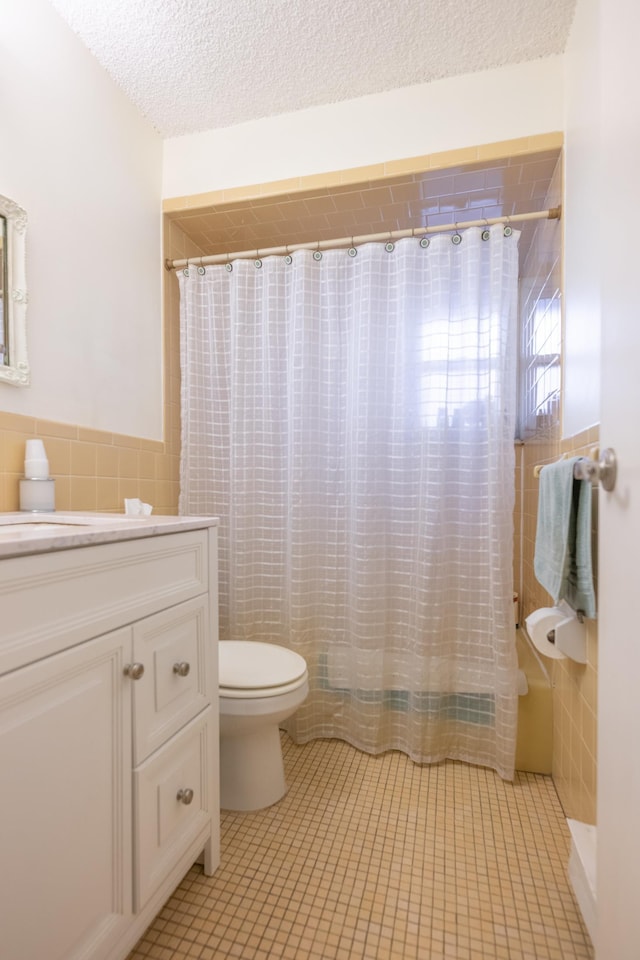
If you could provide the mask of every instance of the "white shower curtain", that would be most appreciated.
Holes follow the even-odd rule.
[[[459,243],[437,234],[426,248],[412,237],[394,245],[365,244],[352,257],[345,249],[281,257],[187,270],[179,274],[181,297],[182,405],[181,513],[220,515],[220,637],[276,642],[304,655],[312,677],[310,697],[286,727],[297,742],[336,736],[372,754],[395,748],[422,762],[455,758],[492,767],[507,779],[513,776],[517,702],[512,590],[512,556],[518,235],[494,226],[490,231],[466,230]]]

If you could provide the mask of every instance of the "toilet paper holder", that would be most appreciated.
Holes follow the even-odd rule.
[[[534,647],[545,656],[555,659],[567,657],[575,662],[583,664],[587,662],[586,651],[586,628],[583,611],[575,612],[564,600],[554,607],[537,609],[525,619],[527,633]]]

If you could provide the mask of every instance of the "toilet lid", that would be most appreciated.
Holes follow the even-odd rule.
[[[306,662],[303,657],[294,652],[276,644],[253,641],[220,641],[219,646],[219,686],[234,689],[262,689],[291,683],[303,676],[307,668]]]

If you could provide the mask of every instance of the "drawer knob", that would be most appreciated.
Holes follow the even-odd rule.
[[[190,788],[180,789],[177,794],[177,800],[186,805],[190,805],[193,800],[194,795],[194,791]]]
[[[184,661],[174,663],[173,668],[173,672],[177,675],[181,677],[185,677],[189,674],[190,670],[190,663]]]
[[[125,665],[124,670],[124,674],[129,677],[133,680],[138,680],[143,676],[144,672],[144,664],[137,662]]]

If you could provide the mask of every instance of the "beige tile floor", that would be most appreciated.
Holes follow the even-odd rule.
[[[130,960],[187,960],[290,958],[294,960],[441,960],[564,960],[593,958],[593,950],[567,880],[569,833],[551,778],[522,772],[509,784],[490,771],[453,762],[421,767],[397,752],[372,758],[339,741],[317,741],[298,747],[282,735],[289,792],[277,805],[255,814],[222,813],[222,864],[214,877],[207,879],[195,865],[130,955]]]

